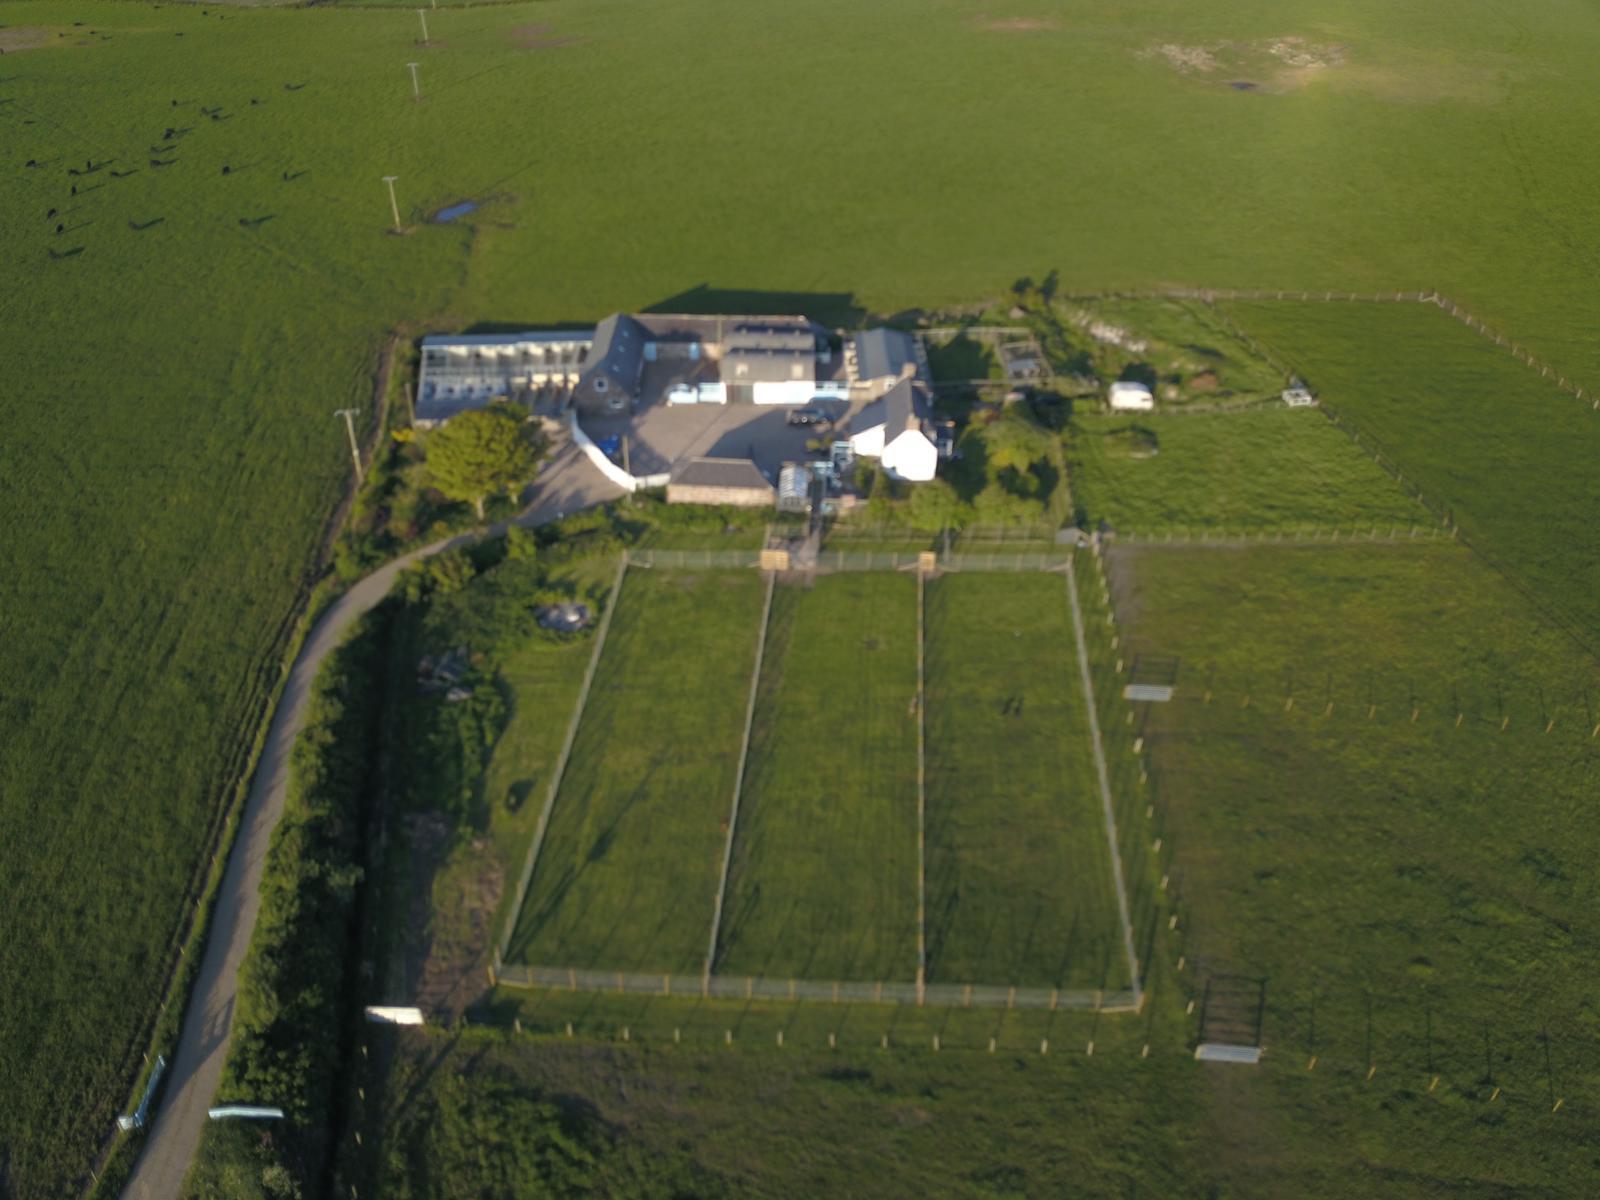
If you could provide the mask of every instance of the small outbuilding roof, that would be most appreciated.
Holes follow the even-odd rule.
[[[771,493],[772,484],[751,459],[745,458],[695,457],[679,461],[670,474],[670,484],[683,486],[758,489]]]
[[[907,365],[916,365],[915,342],[911,335],[899,330],[888,328],[874,328],[856,334],[854,340],[857,364],[856,372],[859,379],[868,380],[904,375]]]

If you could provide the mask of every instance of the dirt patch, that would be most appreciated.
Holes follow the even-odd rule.
[[[411,895],[407,925],[405,982],[413,1001],[425,1011],[447,1020],[458,1017],[482,997],[488,987],[486,968],[492,951],[493,917],[503,892],[504,875],[486,838],[452,846],[452,825],[441,813],[427,812],[404,818],[411,855]]]
[[[1346,47],[1334,44],[1315,44],[1303,38],[1290,36],[1274,39],[1262,46],[1266,53],[1291,67],[1300,68],[1323,68],[1343,65],[1347,56]]]
[[[529,24],[516,27],[510,30],[508,35],[514,44],[525,50],[550,50],[581,43],[584,39],[556,34],[552,27],[546,24]]]
[[[1022,17],[1000,18],[991,17],[987,14],[979,14],[973,19],[979,27],[987,31],[1009,33],[1035,33],[1055,31],[1061,28],[1060,22],[1050,18],[1026,18]]]
[[[0,53],[12,53],[41,47],[51,42],[51,30],[35,27],[0,27]]]
[[[1204,73],[1216,70],[1221,64],[1218,54],[1225,48],[1223,44],[1215,44],[1207,46],[1164,43],[1154,45],[1137,52],[1137,57],[1162,60],[1181,74]]]

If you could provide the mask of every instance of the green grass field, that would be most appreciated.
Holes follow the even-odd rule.
[[[0,207],[8,216],[0,273],[0,321],[15,401],[0,452],[0,674],[10,681],[0,704],[0,777],[0,906],[14,918],[0,953],[0,1068],[14,1089],[0,1116],[8,1185],[18,1196],[56,1195],[80,1174],[129,1088],[211,822],[239,778],[322,527],[348,469],[333,408],[372,405],[370,375],[386,331],[592,319],[615,307],[803,307],[837,317],[970,302],[1058,268],[1064,290],[1169,284],[1327,288],[1439,287],[1593,387],[1600,374],[1588,233],[1600,216],[1600,158],[1589,149],[1600,103],[1587,75],[1600,43],[1600,12],[1556,2],[1447,14],[1421,2],[1236,0],[1205,8],[1158,0],[1113,11],[1088,3],[818,0],[776,8],[713,0],[654,7],[618,0],[566,0],[437,10],[426,47],[409,8],[271,8],[5,0],[0,29]],[[1452,502],[1469,532],[1494,517],[1493,462],[1481,446]],[[1492,446],[1542,462],[1575,444],[1521,420]],[[1289,34],[1342,49],[1337,63],[1312,71],[1273,56],[1268,43]],[[465,196],[487,202],[465,225],[427,226],[421,217]],[[1180,72],[1156,46],[1214,47],[1216,68]],[[389,236],[384,174],[395,174],[408,236]],[[883,162],[914,164],[915,187],[885,186]],[[425,100],[411,101],[406,62],[419,61]],[[1574,487],[1574,536],[1595,524]],[[1562,565],[1547,557],[1539,575],[1557,587]],[[1451,460],[1431,425],[1417,439]],[[1540,473],[1565,489],[1571,468]]]
[[[938,579],[927,591],[927,835],[929,980],[1110,989],[1128,986],[1103,818],[1096,786],[1064,580],[1056,574],[954,575]]]
[[[1087,415],[1075,417],[1067,440],[1074,498],[1088,522],[1108,521],[1119,532],[1146,535],[1173,533],[1207,536],[1269,532],[1392,529],[1409,530],[1414,523],[1430,531],[1435,522],[1399,485],[1319,412],[1273,407],[1231,413],[1127,416]]]
[[[536,965],[691,973],[703,968],[737,761],[762,599],[760,579],[752,572],[660,573],[635,570],[626,579],[509,957]]]
[[[1281,354],[1302,367],[1329,404],[1384,450],[1432,502],[1449,510],[1465,535],[1509,572],[1540,607],[1569,621],[1595,652],[1600,616],[1600,473],[1600,414],[1433,305],[1281,305],[1233,305],[1237,319]]]
[[[909,574],[876,572],[816,577],[809,587],[782,586],[775,592],[727,898],[718,970],[734,974],[776,975],[818,980],[909,980],[916,969],[916,582]]]
[[[1278,1134],[1261,1140],[1277,1170],[1291,1165],[1318,1127],[1344,1129],[1351,1145],[1384,1147],[1429,1177],[1489,1179],[1570,1196],[1592,1169],[1582,1130],[1595,1119],[1600,1070],[1585,972],[1600,904],[1593,841],[1577,837],[1600,774],[1592,705],[1600,679],[1592,660],[1522,606],[1518,596],[1461,547],[1259,549],[1202,555],[1149,549],[1116,552],[1115,579],[1129,650],[1182,658],[1178,700],[1150,708],[1146,733],[1157,809],[1186,928],[1181,945],[1200,974],[1233,971],[1269,977],[1267,1042],[1275,1056],[1321,1062],[1325,1088],[1286,1073],[1257,1085],[1251,1107],[1282,1109]],[[1359,1097],[1370,1064],[1410,1085],[1403,1107],[1441,1104],[1455,1116],[1427,1144],[1403,1146]],[[1521,1119],[1525,1145],[1507,1144],[1500,1127]],[[1562,1098],[1564,1120],[1535,1120]]]

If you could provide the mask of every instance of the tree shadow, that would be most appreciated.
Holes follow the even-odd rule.
[[[159,216],[150,220],[141,223],[130,220],[128,223],[130,229],[137,232],[141,232],[154,227],[162,223],[167,219],[163,216]]]
[[[85,248],[83,244],[64,251],[58,251],[52,248],[48,250],[51,260],[60,260],[75,257],[82,254]]]
[[[277,214],[269,214],[271,213],[253,218],[246,218],[242,217],[238,219],[239,226],[247,228],[255,229],[271,220],[276,219]]]

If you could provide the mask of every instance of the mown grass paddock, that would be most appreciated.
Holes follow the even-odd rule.
[[[1075,415],[1068,445],[1075,501],[1090,522],[1106,521],[1119,532],[1151,536],[1172,534],[1209,537],[1229,534],[1366,532],[1374,527],[1405,532],[1416,524],[1430,531],[1437,521],[1323,415],[1313,409],[1293,410],[1278,405],[1228,413],[1108,415]]]
[[[832,980],[909,980],[915,976],[917,752],[916,579],[905,572],[865,572],[828,575],[778,587],[770,619],[718,959],[719,969],[731,973]]]
[[[1278,355],[1304,371],[1342,422],[1357,433],[1370,461],[1375,450],[1460,531],[1479,553],[1497,564],[1535,606],[1563,621],[1596,653],[1600,611],[1600,530],[1592,516],[1600,506],[1600,413],[1514,357],[1509,348],[1468,328],[1434,305],[1229,304],[1236,319]]]
[[[1060,574],[952,574],[935,580],[928,589],[928,923],[930,979],[1109,989],[1129,986],[1097,788],[1064,581]]]
[[[960,570],[926,583],[926,622],[919,625],[917,575],[905,569],[864,569],[776,579],[753,702],[749,667],[761,631],[756,572],[631,567],[519,923],[500,975],[510,982],[575,990],[920,1003],[918,945],[926,945],[926,981],[942,1005],[1129,1008],[1138,1003],[1128,967],[1072,632],[1065,575],[1031,562],[1006,573]],[[638,666],[669,662],[678,716],[655,711],[662,682]],[[733,810],[735,774],[747,705],[752,720],[736,818]],[[710,944],[721,854],[730,856],[716,947]],[[926,695],[919,695],[918,637],[927,660]],[[692,761],[704,766],[676,777],[662,765]],[[919,790],[918,755],[925,726],[927,772]],[[718,602],[720,591],[738,587],[738,603]],[[701,954],[689,953],[693,928],[700,930]],[[918,895],[918,861],[925,863],[925,893]],[[621,849],[626,870],[606,870]]]
[[[511,958],[576,967],[692,973],[703,967],[706,938],[716,896],[720,852],[740,747],[744,706],[755,649],[754,631],[761,611],[761,579],[753,572],[673,573],[638,570],[628,572],[544,842],[512,946]]]

